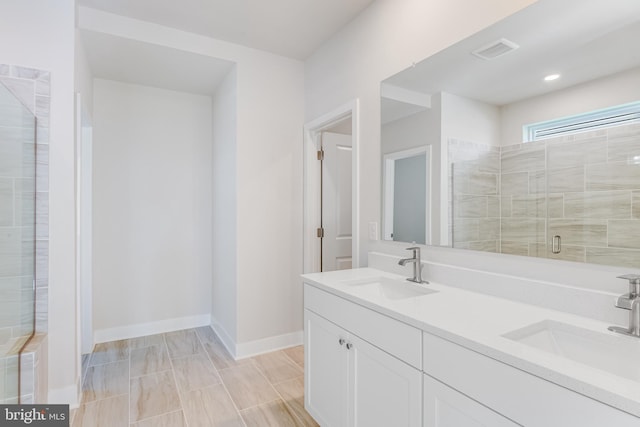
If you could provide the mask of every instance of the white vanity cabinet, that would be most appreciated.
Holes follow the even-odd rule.
[[[424,413],[424,427],[515,427],[520,426],[494,411],[427,375],[424,375],[424,389],[423,393],[424,403],[423,409]]]
[[[473,351],[425,332],[423,339],[425,382],[425,426],[452,426],[461,427],[494,426],[559,427],[577,426],[584,427],[614,426],[619,427],[640,427],[640,419],[632,415]],[[443,407],[445,416],[455,421],[458,416],[462,417],[458,422],[444,422]]]
[[[366,325],[356,318],[339,324],[351,329],[342,328],[331,321],[350,311],[366,310],[367,315],[380,318],[383,323],[388,321],[399,324],[401,329],[410,328],[409,335],[418,330],[343,299],[312,288],[305,287],[305,407],[321,426],[359,426],[363,427],[422,426],[422,372],[358,336],[354,330]],[[324,305],[325,302],[350,306],[351,310],[342,310],[338,307],[330,308]],[[376,331],[379,335],[386,333],[385,329]]]

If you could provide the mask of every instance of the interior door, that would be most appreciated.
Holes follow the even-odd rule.
[[[322,168],[322,227],[324,231],[324,236],[322,242],[322,271],[331,271],[352,268],[352,143],[351,135],[346,135],[327,132],[322,133],[322,149],[324,153]]]

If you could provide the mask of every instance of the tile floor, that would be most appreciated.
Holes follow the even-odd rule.
[[[303,347],[299,346],[238,361],[232,359],[211,328],[203,327],[169,333],[106,343],[97,345],[93,353],[83,358],[83,400],[80,407],[72,413],[72,427],[130,427],[265,426],[318,426],[304,409]]]

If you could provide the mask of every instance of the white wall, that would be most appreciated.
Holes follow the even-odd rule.
[[[79,27],[222,59],[236,63],[237,89],[237,170],[237,281],[224,286],[235,286],[237,295],[238,327],[231,350],[246,353],[259,350],[260,346],[270,347],[295,343],[301,339],[302,321],[302,289],[299,276],[302,270],[302,130],[304,119],[304,71],[302,62],[246,47],[145,22],[80,7],[79,12]]]
[[[51,71],[50,155],[49,186],[50,193],[49,216],[49,350],[49,377],[49,400],[53,403],[76,403],[78,394],[77,359],[74,350],[76,346],[76,299],[75,276],[74,141],[74,38],[75,6],[73,0],[62,0],[54,2],[42,0],[10,0],[3,2],[0,17],[0,62],[25,66]]]
[[[500,146],[500,108],[493,105],[449,93],[442,93],[442,124],[443,142],[445,145],[449,138],[453,138],[467,141],[471,141],[482,144]]]
[[[211,151],[212,113],[210,97],[99,79],[94,79],[93,189],[93,285],[95,339],[99,342],[166,330],[209,319],[211,294],[211,239]]]
[[[237,282],[237,164],[237,77],[235,67],[221,83],[213,97],[212,180],[212,299],[211,305],[212,323],[227,342],[237,336],[237,322],[238,312],[236,287],[232,286]]]
[[[522,142],[524,125],[555,119],[636,101],[640,98],[640,69],[636,68],[610,76],[550,93],[507,105],[501,108],[502,121],[501,132],[502,145],[510,145]]]
[[[535,1],[532,0],[489,0],[481,2],[470,0],[437,1],[433,0],[378,0],[324,44],[306,61],[305,76],[305,120],[310,121],[355,98],[360,98],[360,163],[361,167],[360,210],[361,259],[365,260],[369,245],[367,228],[370,221],[380,222],[380,187],[376,178],[380,173],[380,82],[390,76],[480,30]]]

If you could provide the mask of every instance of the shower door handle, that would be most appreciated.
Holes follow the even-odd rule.
[[[559,254],[561,251],[561,236],[559,235],[554,235],[552,241],[552,253],[555,254]]]

